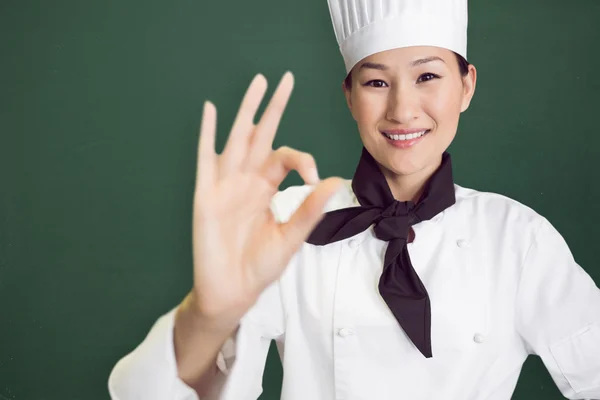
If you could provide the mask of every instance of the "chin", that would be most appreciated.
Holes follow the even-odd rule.
[[[367,149],[379,164],[393,174],[401,176],[411,175],[420,172],[432,163],[428,162],[431,158],[420,149],[414,148],[415,149],[399,150],[388,148],[387,143],[383,143],[383,146],[377,146],[372,151],[368,146]]]
[[[424,169],[424,163],[420,162],[412,157],[408,156],[404,157],[397,155],[391,159],[386,159],[384,163],[380,163],[391,172],[396,175],[401,176],[406,176],[415,174]]]
[[[376,136],[369,136],[367,142],[363,141],[367,149],[377,162],[390,172],[398,176],[405,176],[415,174],[427,170],[436,169],[439,165],[443,151],[440,150],[450,145],[452,138],[438,135],[436,131],[428,134],[425,140],[411,147],[403,149],[392,147],[378,132]]]

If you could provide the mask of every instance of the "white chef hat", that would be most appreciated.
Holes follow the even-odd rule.
[[[467,59],[467,42],[468,8],[467,0],[328,0],[329,8],[337,41],[345,63],[347,73],[362,59],[375,53],[396,48],[415,46],[433,46],[450,49]]]

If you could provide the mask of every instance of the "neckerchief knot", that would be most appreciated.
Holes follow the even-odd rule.
[[[374,225],[374,233],[378,239],[388,242],[382,272],[378,286],[380,294],[401,327],[420,352],[426,357],[432,357],[431,340],[431,309],[428,293],[412,265],[407,248],[407,243],[411,226],[430,219],[455,203],[455,197],[450,154],[444,153],[439,167],[425,184],[420,199],[416,204],[411,201],[402,202],[394,199],[388,184],[378,164],[363,146],[363,151],[352,181],[352,188],[360,206],[336,210],[327,213],[308,238],[307,242],[314,245],[324,245],[351,237]]]
[[[409,231],[407,228],[411,219],[411,213],[405,203],[398,202],[396,199],[388,207],[384,209],[380,216],[374,223],[374,232],[377,238],[388,242],[393,239],[397,239],[408,240]]]

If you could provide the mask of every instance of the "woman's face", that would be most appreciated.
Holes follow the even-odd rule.
[[[350,111],[357,122],[362,142],[371,155],[386,169],[385,175],[400,176],[417,174],[430,175],[440,165],[442,153],[448,148],[456,133],[460,114],[468,108],[475,89],[476,71],[473,66],[469,66],[469,74],[462,78],[456,56],[452,51],[436,47],[406,47],[378,53],[361,60],[352,70],[352,88],[343,87]]]

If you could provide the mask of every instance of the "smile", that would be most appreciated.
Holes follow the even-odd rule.
[[[430,130],[423,130],[425,131],[416,132],[408,134],[390,134],[383,132],[382,133],[383,135],[392,140],[397,141],[403,141],[416,139],[421,137],[430,132]]]

